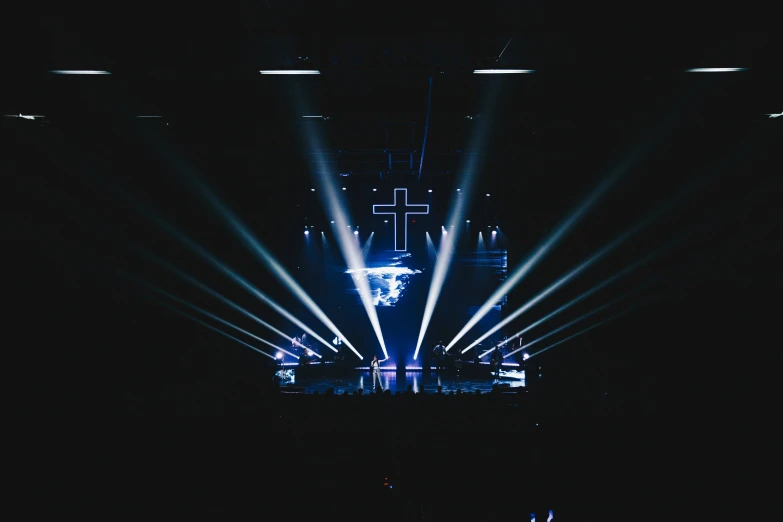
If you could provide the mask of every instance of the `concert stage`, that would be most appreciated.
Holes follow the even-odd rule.
[[[496,384],[505,389],[525,387],[525,372],[515,365],[504,365],[499,378],[495,376],[489,364],[483,363],[467,363],[458,369],[451,367],[438,372],[434,367],[427,370],[417,367],[408,367],[403,371],[392,367],[383,368],[381,375],[384,390],[388,390],[393,393],[409,391],[417,392],[436,393],[440,385],[442,393],[460,392],[465,393],[489,393]],[[331,388],[336,394],[351,393],[361,389],[369,393],[373,387],[371,371],[366,367],[351,368],[327,363],[302,366],[296,365],[282,366],[278,374],[282,391],[302,393],[324,393]]]

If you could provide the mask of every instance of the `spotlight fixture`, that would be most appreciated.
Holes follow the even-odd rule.
[[[434,191],[431,189],[429,189],[428,192],[431,193]]]
[[[694,73],[705,72],[737,72],[746,71],[746,68],[690,68],[692,69],[686,69],[685,73],[686,72]]]
[[[342,187],[343,192],[344,191],[347,190],[346,187]]]
[[[336,222],[333,220],[329,222],[332,224],[333,224]]]
[[[307,230],[305,230],[304,233],[305,235],[309,235],[309,231]]]
[[[359,233],[357,229],[355,232],[354,230],[354,235],[359,235],[357,234]]]
[[[373,192],[377,192],[377,189],[375,188],[372,189]]]
[[[51,73],[59,75],[110,75],[111,73],[107,71],[97,70],[52,70]]]
[[[459,192],[462,190],[459,188],[456,189],[458,193]]]
[[[388,223],[388,220],[384,220],[384,223]]]
[[[535,70],[523,69],[476,69],[473,74],[530,74],[535,72]]]
[[[315,192],[315,188],[311,188],[311,192]]]
[[[470,220],[466,220],[466,223],[470,223]]]
[[[259,70],[260,74],[265,75],[320,75],[320,71],[316,70],[311,70],[302,69],[298,70]]]
[[[490,197],[490,194],[488,193],[487,192],[486,197]]]

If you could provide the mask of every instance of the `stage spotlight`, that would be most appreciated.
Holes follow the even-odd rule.
[[[329,343],[291,313],[258,289],[206,250],[175,227],[152,212],[140,203],[136,202],[140,211],[208,263],[251,294],[291,322],[299,327],[321,343],[330,348]],[[182,277],[205,289],[211,290],[173,266],[169,268]],[[165,266],[170,265],[152,254],[139,249],[143,255]],[[260,320],[251,315],[256,321]],[[211,291],[219,296],[218,292]]]
[[[255,322],[286,339],[290,341],[290,336],[266,322],[262,320],[226,297],[160,258],[138,247],[137,251],[147,259],[167,269],[184,280],[239,312]]]
[[[237,326],[232,323],[213,314],[189,302],[155,286],[148,282],[136,277],[124,274],[128,278],[132,280],[151,291],[163,295],[176,302],[186,306],[216,321],[240,332],[277,350],[288,354],[298,359],[296,355],[288,351]]]
[[[639,159],[641,152],[649,149],[652,145],[652,139],[647,139],[644,143],[626,155],[623,159],[593,190],[555,229],[538,247],[505,281],[487,300],[447,346],[446,351],[448,351],[471,329],[512,289],[553,249],[595,205],[601,198],[629,169],[631,165]],[[662,129],[658,127],[656,136],[662,133]]]
[[[372,189],[373,192],[377,192],[377,189],[375,188]]]
[[[344,191],[347,190],[346,187],[342,187],[343,192]]]
[[[315,189],[313,188],[310,189],[312,190],[310,191],[315,192]]]
[[[434,190],[430,189],[429,188],[428,193],[432,193],[433,191]]]
[[[260,70],[259,73],[263,75],[320,75],[320,70],[308,70],[300,69],[298,70]]]
[[[304,233],[305,235],[309,235],[309,231],[307,230],[305,230]]]
[[[661,205],[656,208],[646,216],[562,277],[505,318],[462,351],[464,353],[518,317],[530,308],[592,266],[608,254],[620,246],[627,240],[655,221],[662,215],[684,199],[689,194],[701,186],[701,182],[697,181],[683,188]],[[622,271],[614,278],[626,273],[652,257],[659,254],[677,242],[682,240],[684,235],[670,243],[666,246]],[[493,230],[493,235],[497,232]],[[609,283],[604,281],[604,285]]]
[[[354,235],[358,235],[359,231],[358,233],[358,229],[357,231],[354,231]]]
[[[50,73],[60,75],[108,75],[112,74],[108,71],[98,70],[52,70]]]
[[[185,317],[210,329],[226,337],[251,349],[273,360],[276,360],[273,356],[225,332],[178,309],[168,304],[161,301],[156,301],[161,305]]]
[[[486,197],[490,197],[490,194],[488,193],[487,192]]]
[[[180,174],[189,186],[211,205],[218,215],[224,220],[231,230],[256,257],[278,280],[294,296],[335,335],[344,336],[324,312],[272,254],[254,235],[232,210],[215,195],[213,191],[192,172],[187,172],[178,164],[176,171]],[[205,250],[169,224],[153,214],[152,217],[157,222],[218,269],[268,305],[302,328],[315,339],[331,349],[330,344],[302,322],[230,269]],[[361,357],[346,339],[346,345]],[[148,214],[152,213],[146,209]]]
[[[348,233],[350,216],[347,203],[344,198],[340,197],[332,174],[332,170],[325,162],[322,155],[316,155],[318,165],[313,169],[313,175],[325,210],[336,218],[334,227],[337,237],[338,245],[348,266],[349,272],[353,274],[353,280],[355,284],[360,298],[384,356],[388,356],[377,311],[374,302],[369,280],[366,276],[366,267],[357,241]],[[311,150],[324,150],[316,130],[312,130],[307,139]]]
[[[576,337],[584,334],[598,327],[629,313],[633,310],[643,305],[652,300],[652,297],[631,307],[615,314],[565,338],[540,350],[529,355],[527,359],[538,355],[570,340]],[[511,356],[513,352],[506,355],[506,357]]]
[[[458,187],[452,195],[447,222],[450,228],[454,228],[454,233],[449,235],[447,240],[441,242],[429,287],[420,329],[417,341],[413,359],[417,360],[418,355],[437,303],[440,296],[453,259],[460,232],[467,227],[454,227],[466,219],[468,197],[462,197],[461,188],[465,187],[468,195],[474,186],[480,159],[477,155],[471,155],[466,164],[459,169],[459,178],[455,181]],[[475,129],[476,135],[471,138],[475,145],[480,145],[486,138],[486,128],[482,126]],[[494,103],[493,97],[490,103]]]
[[[332,224],[334,224],[336,222],[332,220],[332,221],[329,222]]]
[[[388,220],[384,220],[384,223],[388,223]]]
[[[496,230],[492,230],[492,234],[493,236],[497,234],[497,231]]]
[[[476,69],[473,74],[530,74],[535,73],[535,70],[529,69]]]
[[[568,328],[573,325],[586,319],[628,298],[633,294],[638,293],[635,291],[623,295],[614,299],[607,303],[553,330],[531,342],[524,345],[510,352],[503,357],[506,358],[523,350],[526,350],[530,347]]]
[[[466,223],[470,223],[471,221],[470,220],[466,220]]]
[[[283,353],[279,352],[276,354],[276,358],[279,360],[282,360],[283,358]]]
[[[740,72],[748,70],[747,68],[690,68],[692,69],[686,69],[685,73],[686,72],[692,73],[705,72]]]

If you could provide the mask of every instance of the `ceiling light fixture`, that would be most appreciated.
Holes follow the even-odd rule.
[[[475,74],[528,74],[535,73],[535,70],[525,69],[477,69],[472,72]]]
[[[320,71],[316,70],[309,70],[304,69],[300,70],[259,70],[260,74],[265,75],[320,75]]]
[[[690,68],[692,69],[686,69],[685,73],[686,72],[691,72],[695,73],[704,72],[737,72],[746,71],[748,68]]]
[[[61,75],[110,75],[111,73],[107,71],[97,70],[52,70],[51,73]]]

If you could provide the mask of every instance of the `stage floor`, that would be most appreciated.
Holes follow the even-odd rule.
[[[474,393],[479,390],[483,393],[490,392],[494,384],[508,385],[508,387],[524,387],[525,383],[524,378],[504,378],[497,380],[487,371],[487,377],[478,377],[474,375],[464,378],[451,372],[444,372],[441,376],[437,372],[413,371],[402,373],[394,371],[384,371],[381,376],[384,390],[389,390],[393,393],[400,392],[405,392],[410,384],[414,392],[436,393],[439,385],[444,393],[460,390],[464,393]],[[294,373],[293,382],[289,382],[284,385],[293,385],[297,387],[304,387],[306,393],[325,393],[327,389],[333,388],[335,393],[341,394],[347,391],[351,393],[361,388],[368,392],[372,387],[372,378],[369,371],[356,370],[339,377],[300,377]]]

